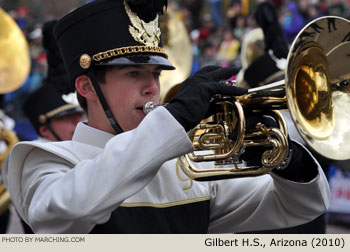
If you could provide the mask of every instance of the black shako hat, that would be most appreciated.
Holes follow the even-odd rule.
[[[42,28],[43,38],[42,42],[45,52],[47,56],[48,70],[47,76],[44,83],[49,83],[53,87],[57,88],[57,90],[63,94],[68,94],[75,91],[70,87],[69,78],[63,62],[63,60],[58,47],[53,31],[54,27],[58,20],[51,20],[44,23]]]
[[[257,25],[263,30],[265,49],[265,53],[253,61],[245,71],[244,78],[251,88],[267,84],[269,84],[269,81],[273,82],[284,78],[283,68],[276,62],[281,59],[286,59],[288,55],[288,46],[283,37],[282,31],[275,8],[271,2],[262,2],[257,5],[254,15]]]
[[[39,128],[43,125],[48,125],[51,119],[75,113],[84,113],[81,107],[73,101],[66,91],[69,84],[69,80],[53,33],[53,28],[57,21],[55,19],[44,23],[42,28],[43,34],[43,46],[47,55],[48,67],[48,72],[47,76],[43,81],[40,87],[31,94],[29,96],[24,103],[22,109],[24,114],[29,120],[37,133],[40,135]]]
[[[276,9],[271,2],[263,2],[258,4],[254,13],[254,17],[257,24],[262,29],[264,34],[265,50],[267,52],[270,50],[272,50],[275,57],[279,59],[283,58],[287,58],[289,50],[288,45],[283,35],[282,28],[279,21],[278,16]]]
[[[26,100],[23,105],[22,110],[25,115],[29,120],[36,131],[39,135],[39,128],[43,125],[47,124],[52,118],[56,118],[68,115],[75,113],[83,113],[82,108],[78,104],[74,104],[67,102],[63,99],[63,95],[53,86],[46,83],[32,93]]]
[[[270,53],[265,53],[259,57],[252,62],[247,68],[244,73],[244,78],[248,84],[250,88],[253,88],[264,85],[270,83],[264,83],[267,79],[271,78],[276,81],[277,79],[272,78],[274,75],[282,71],[282,70],[278,68],[276,63],[273,58],[268,54]]]
[[[170,70],[175,69],[167,59],[166,51],[162,47],[161,38],[161,34],[159,26],[159,14],[162,14],[164,6],[168,5],[166,0],[95,0],[95,1],[82,6],[63,17],[55,26],[55,36],[66,68],[74,89],[74,84],[75,78],[81,74],[86,73],[91,66],[108,64],[119,65],[150,64],[163,66],[166,69]]]

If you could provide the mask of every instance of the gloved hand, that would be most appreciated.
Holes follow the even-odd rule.
[[[238,96],[247,92],[247,89],[234,86],[230,86],[218,82],[222,80],[225,80],[238,73],[239,69],[230,67],[223,68],[216,66],[209,66],[203,68],[182,83],[178,92],[165,107],[185,129],[187,132],[198,124],[206,117],[210,104],[211,98],[216,94],[232,96]]]
[[[275,169],[272,172],[286,179],[297,182],[308,182],[314,179],[318,174],[317,163],[313,160],[313,156],[309,153],[303,148],[288,138],[289,142],[289,147],[292,151],[292,157],[289,164],[286,168],[281,170]]]
[[[317,166],[312,157],[310,153],[309,153],[299,145],[294,142],[287,136],[290,151],[292,150],[291,159],[288,166],[281,170],[275,169],[271,171],[286,179],[297,182],[306,182],[310,181],[317,176],[318,172],[317,170]],[[255,128],[256,124],[260,122],[264,124],[267,128],[278,128],[278,123],[272,117],[261,115],[263,114],[252,113],[248,111],[245,111],[247,133],[251,132]],[[271,148],[269,147],[257,146],[259,147],[251,147],[247,148],[245,152],[241,156],[242,160],[246,160],[247,166],[261,166],[261,157],[263,152]]]
[[[279,126],[275,119],[270,116],[265,115],[258,113],[254,113],[248,110],[245,110],[246,130],[246,134],[248,134],[252,133],[256,130],[256,126],[260,123],[264,124],[267,128],[278,128]],[[255,147],[247,147],[245,151],[241,156],[242,160],[246,161],[247,165],[250,166],[261,166],[261,159],[262,153],[266,151],[267,149],[271,149],[271,147],[257,146],[253,146]],[[234,132],[232,138],[234,139],[237,132]],[[261,136],[260,140],[265,139],[265,136]],[[256,138],[254,139],[258,139],[260,138]]]

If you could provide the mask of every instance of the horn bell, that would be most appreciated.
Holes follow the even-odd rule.
[[[343,18],[332,16],[327,16],[314,20],[301,30],[292,44],[287,61],[287,66],[285,70],[285,83],[288,108],[298,132],[308,145],[318,153],[327,158],[335,160],[345,160],[350,158],[350,115],[347,111],[350,104],[350,76],[349,72],[350,58],[350,41],[349,32],[350,22]]]

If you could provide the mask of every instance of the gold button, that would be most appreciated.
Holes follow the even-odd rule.
[[[91,57],[87,54],[82,54],[80,57],[80,66],[84,69],[88,69],[90,67],[91,63]]]
[[[39,116],[39,121],[42,125],[43,124],[46,122],[46,116],[42,114]]]

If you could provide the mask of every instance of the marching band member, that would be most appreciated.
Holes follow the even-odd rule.
[[[45,22],[42,29],[43,31],[43,46],[46,52],[48,64],[48,71],[47,76],[44,80],[40,88],[34,91],[26,100],[23,105],[23,112],[29,120],[39,137],[39,141],[54,141],[71,140],[77,123],[83,120],[83,111],[76,100],[71,98],[72,95],[70,95],[66,92],[64,87],[69,80],[60,54],[58,48],[53,32],[53,28],[57,21],[55,20]]]
[[[66,101],[62,98],[62,94],[52,85],[48,84],[44,84],[31,94],[23,105],[23,109],[24,113],[30,121],[39,137],[38,141],[56,141],[71,140],[77,123],[83,120],[83,112],[80,106],[77,104]]]
[[[160,89],[159,77],[162,71],[174,69],[162,47],[158,19],[167,1],[125,0],[96,0],[77,9],[62,18],[55,27],[55,35],[67,70],[71,80],[71,88],[77,91],[80,104],[87,113],[87,121],[79,123],[71,141],[41,143],[35,142],[21,142],[14,147],[3,168],[4,180],[19,214],[36,233],[217,233],[279,228],[301,224],[315,218],[326,211],[329,204],[329,188],[326,178],[317,162],[308,151],[296,142],[289,141],[293,153],[287,167],[259,177],[202,182],[193,181],[192,187],[185,188],[188,182],[179,180],[176,173],[176,158],[193,150],[193,146],[186,133],[207,115],[213,94],[236,96],[246,93],[245,89],[218,82],[238,73],[237,69],[208,66],[183,82],[177,95],[165,106],[160,106],[146,115],[142,109],[147,100],[158,104]],[[291,170],[299,170],[295,177]]]

